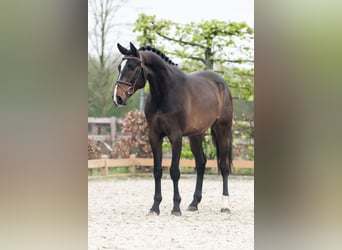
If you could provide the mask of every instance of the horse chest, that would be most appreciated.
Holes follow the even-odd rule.
[[[179,116],[175,116],[172,114],[165,113],[161,113],[157,112],[150,120],[149,125],[153,130],[158,132],[167,136],[171,135],[173,131],[179,131],[184,129],[184,125],[183,127],[181,120],[180,122]]]

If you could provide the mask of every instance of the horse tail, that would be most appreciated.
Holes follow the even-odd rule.
[[[228,165],[226,171],[224,171],[225,173],[230,174],[232,169],[233,161],[232,162],[233,154],[233,134],[231,129],[229,136],[229,140],[228,159]],[[216,148],[216,152],[218,168],[218,174],[219,174],[221,170],[219,166],[220,164],[219,156],[220,152],[217,135],[215,133],[213,129],[211,129],[211,132],[212,140]]]
[[[220,153],[219,149],[218,140],[217,136],[212,128],[211,127],[211,132],[212,140],[216,149],[217,167],[218,165],[218,174],[220,174],[219,161],[219,151]]]
[[[232,166],[233,150],[233,133],[231,128],[230,133],[229,141],[230,141],[229,145],[228,158],[229,158],[228,161],[228,174],[232,173],[231,172]]]

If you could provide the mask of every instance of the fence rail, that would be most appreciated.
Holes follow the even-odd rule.
[[[148,166],[153,167],[153,158],[136,158],[134,155],[129,158],[121,159],[112,159],[104,158],[100,159],[88,160],[88,169],[101,168],[101,173],[104,175],[108,175],[108,167],[128,167],[130,172],[133,173],[135,172],[135,166]],[[254,161],[244,160],[237,160],[233,162],[233,168],[254,168]],[[195,160],[181,159],[179,165],[182,167],[195,167]],[[206,167],[211,168],[217,168],[217,160],[207,160]],[[162,167],[170,167],[171,163],[171,159],[163,159],[162,163]]]
[[[88,125],[90,128],[91,132],[92,133],[88,134],[88,139],[96,140],[109,141],[109,140],[113,141],[115,140],[117,127],[117,123],[121,121],[122,120],[115,117],[101,117],[97,118],[93,117],[88,117]],[[105,128],[103,127],[108,127],[110,131],[111,132],[105,134],[101,134],[101,128]]]

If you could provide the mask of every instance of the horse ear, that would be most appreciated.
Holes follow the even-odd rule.
[[[126,55],[127,55],[128,51],[127,49],[122,46],[118,43],[117,42],[117,46],[119,50],[121,53],[121,54]]]
[[[137,50],[137,48],[133,45],[134,44],[130,42],[130,47],[133,54],[133,55],[138,56],[139,56]]]

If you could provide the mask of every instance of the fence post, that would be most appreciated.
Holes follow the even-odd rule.
[[[110,124],[111,128],[111,142],[112,144],[115,140],[116,134],[116,119],[117,118],[113,117],[112,116]]]
[[[130,158],[130,162],[131,164],[129,168],[129,171],[131,174],[135,174],[135,170],[136,162],[135,158],[136,160],[136,155],[134,154],[132,154],[128,157]]]
[[[104,160],[104,166],[105,167],[101,168],[101,175],[107,176],[108,174],[108,167],[107,163],[108,165],[107,161],[108,157],[107,155],[102,155],[101,158],[102,159]]]
[[[98,127],[96,123],[90,123],[91,125],[91,133],[94,135],[98,135]]]

